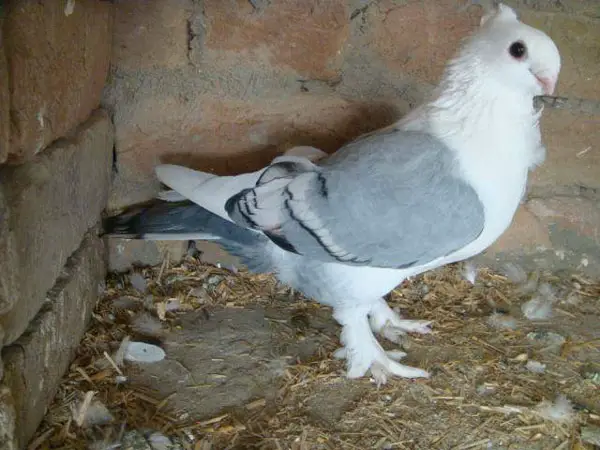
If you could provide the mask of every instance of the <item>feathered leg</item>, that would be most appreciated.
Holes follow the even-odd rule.
[[[370,370],[373,377],[378,385],[385,384],[389,375],[407,378],[426,378],[430,375],[424,370],[403,365],[393,360],[405,356],[404,352],[394,352],[388,355],[376,339],[371,330],[368,318],[368,309],[357,307],[352,308],[335,308],[334,317],[342,326],[341,341],[344,347],[336,352],[336,357],[345,357],[347,364],[347,378],[358,378],[363,376]]]
[[[369,320],[371,328],[374,332],[379,334],[392,342],[398,343],[403,335],[409,332],[424,334],[431,333],[430,321],[420,320],[405,320],[395,311],[390,308],[385,299],[381,298],[376,302],[374,302],[369,313]]]

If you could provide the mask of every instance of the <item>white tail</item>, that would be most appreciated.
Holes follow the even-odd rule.
[[[254,187],[264,169],[251,173],[234,176],[217,176],[180,166],[166,164],[157,166],[154,170],[159,180],[183,196],[213,213],[227,220],[231,221],[224,208],[227,200],[232,196],[244,189]]]

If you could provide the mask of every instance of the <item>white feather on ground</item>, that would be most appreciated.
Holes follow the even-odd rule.
[[[92,400],[92,402],[85,413],[84,420],[82,426],[87,428],[97,426],[101,426],[113,422],[114,418],[108,409],[101,401],[97,400]]]
[[[129,278],[132,287],[138,291],[142,293],[146,292],[146,287],[147,289],[145,278],[140,274],[136,272],[132,274]]]
[[[552,315],[552,308],[557,299],[551,286],[547,283],[543,283],[538,288],[538,292],[530,300],[523,304],[521,308],[524,315],[530,320],[544,320],[550,318]]]
[[[575,413],[571,403],[566,396],[559,394],[554,402],[546,400],[543,401],[537,405],[535,411],[541,417],[546,420],[559,423],[571,423],[575,418]]]
[[[546,365],[538,361],[533,360],[529,360],[525,365],[526,369],[533,373],[544,373],[546,368]]]
[[[518,324],[516,319],[509,315],[501,313],[494,312],[489,316],[488,321],[488,325],[494,328],[499,329],[509,329],[513,330],[516,329]]]
[[[113,357],[113,361],[114,360],[117,367],[122,367],[124,362],[124,357],[125,353],[130,341],[130,337],[129,336],[125,336],[121,342],[119,347],[115,353]]]
[[[159,319],[148,313],[141,313],[136,316],[132,321],[131,326],[133,330],[137,333],[147,336],[154,337],[159,337],[163,335],[164,331],[163,326]]]
[[[118,310],[134,310],[138,309],[142,307],[142,302],[139,298],[125,295],[117,298],[113,302],[113,307]]]
[[[539,279],[539,273],[536,271],[528,276],[527,280],[519,286],[518,291],[522,294],[529,294],[534,292],[538,289]]]
[[[472,284],[474,285],[478,274],[478,270],[476,266],[471,262],[466,262],[463,267],[462,274],[464,278]]]
[[[515,263],[510,262],[503,265],[502,271],[507,278],[513,283],[517,284],[521,284],[526,282],[528,277],[526,271],[520,266]]]
[[[110,423],[114,420],[113,416],[104,404],[98,400],[93,398],[96,393],[93,391],[87,391],[77,406],[71,404],[71,410],[74,421],[78,426],[86,428],[103,425]]]

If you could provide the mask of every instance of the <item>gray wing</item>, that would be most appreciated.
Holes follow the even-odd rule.
[[[381,132],[364,136],[350,143],[325,160],[321,167],[309,163],[292,167],[271,166],[254,188],[245,190],[230,198],[225,209],[236,223],[263,231],[274,243],[287,250],[322,261],[379,267],[400,268],[423,264],[456,251],[476,239],[484,227],[484,209],[474,189],[456,175],[456,160],[450,149],[437,139],[424,133],[388,129]]]

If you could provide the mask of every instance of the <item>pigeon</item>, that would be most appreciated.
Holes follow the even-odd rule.
[[[431,375],[423,369],[402,364],[403,351],[385,351],[378,338],[398,343],[406,333],[431,333],[430,321],[404,318],[389,306],[383,297],[409,277],[470,258],[484,251],[507,230],[524,194],[529,172],[542,163],[546,155],[538,122],[543,110],[534,108],[534,97],[553,94],[562,64],[557,46],[548,35],[521,22],[513,9],[500,3],[482,17],[480,25],[462,43],[455,56],[449,61],[431,98],[391,125],[355,138],[330,155],[310,147],[293,148],[256,172],[230,176],[218,176],[180,166],[165,164],[155,167],[157,178],[171,190],[161,193],[155,204],[131,214],[124,213],[108,219],[105,225],[106,235],[147,239],[191,239],[215,241],[256,273],[273,273],[279,281],[301,292],[306,297],[332,307],[334,319],[341,325],[340,346],[334,355],[345,360],[347,377],[352,379],[370,376],[380,386],[392,378],[427,378]]]

